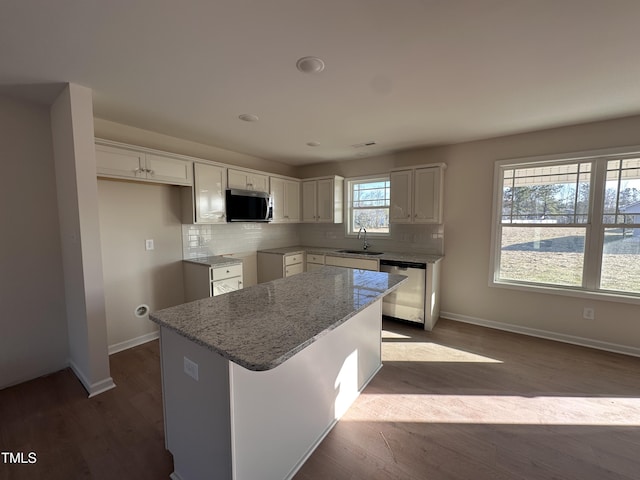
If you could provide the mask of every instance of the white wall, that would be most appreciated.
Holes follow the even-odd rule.
[[[332,174],[351,176],[379,173],[395,167],[442,162],[446,163],[444,198],[444,260],[442,266],[441,299],[442,316],[571,341],[575,341],[640,355],[640,306],[603,300],[594,300],[488,287],[494,164],[496,160],[531,156],[556,154],[629,145],[640,145],[640,116],[632,117],[561,128],[437,148],[429,148],[346,162],[335,162],[302,167],[297,171],[300,177],[309,177]],[[593,322],[582,319],[583,308],[587,304],[595,308],[596,317]],[[300,237],[306,242],[309,235],[318,236],[317,232],[303,232]]]
[[[184,302],[182,272],[182,242],[180,188],[173,186],[99,179],[98,184],[100,228],[101,236],[105,301],[109,351],[113,353],[153,338],[157,335],[158,327],[145,315],[142,319],[133,313],[137,306],[145,304],[153,311],[179,304]],[[154,250],[145,250],[145,239],[154,239]]]
[[[61,252],[49,111],[49,107],[0,96],[0,160],[2,167],[0,178],[0,223],[2,227],[0,238],[0,358],[0,388],[1,388],[67,367],[68,349]]]
[[[91,90],[74,84],[68,84],[51,106],[51,122],[61,244],[69,341],[69,364],[91,396],[114,387],[110,374],[107,350],[106,322],[98,213],[98,204]]]
[[[550,336],[585,342],[640,354],[640,305],[577,298],[488,287],[494,164],[496,160],[640,144],[640,117],[628,118],[549,130],[434,149],[423,152],[433,161],[445,161],[448,165],[445,181],[445,207],[444,214],[446,225],[445,254],[442,276],[442,315],[475,322],[500,322],[502,327],[518,330],[533,329],[533,334],[552,332]],[[582,318],[583,306],[595,307],[596,319],[590,322]]]

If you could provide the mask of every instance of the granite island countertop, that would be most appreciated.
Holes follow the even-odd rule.
[[[243,263],[241,259],[228,257],[218,255],[209,256],[199,257],[187,259],[183,259],[183,262],[188,262],[196,264],[210,266],[214,268],[219,267],[223,267],[241,264]]]
[[[409,252],[401,252],[385,251],[380,255],[368,255],[340,252],[348,248],[317,247],[296,245],[298,246],[294,246],[259,250],[259,252],[279,254],[283,255],[295,253],[301,253],[326,255],[355,258],[361,258],[411,262],[428,264],[429,263],[435,263],[443,259],[443,255]],[[374,246],[370,251],[378,251]]]
[[[250,370],[261,371],[272,369],[279,365],[400,285],[407,278],[399,275],[337,267],[323,267],[317,270],[257,285],[223,295],[203,299],[150,313],[150,319],[161,326],[172,330],[196,343],[216,352],[225,358]]]

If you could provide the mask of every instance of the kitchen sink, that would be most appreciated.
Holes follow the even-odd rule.
[[[365,255],[375,256],[377,255],[381,255],[385,252],[379,252],[364,250],[340,250],[337,252],[342,253],[352,254]]]

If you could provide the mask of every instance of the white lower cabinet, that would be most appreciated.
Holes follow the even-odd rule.
[[[336,256],[326,255],[325,258],[325,265],[344,267],[364,270],[379,271],[379,261],[376,259],[364,259],[348,257],[340,257]]]
[[[319,268],[323,267],[325,264],[325,255],[317,254],[312,254],[306,253],[306,271],[312,271]]]
[[[241,263],[230,265],[216,266],[212,266],[205,263],[195,263],[184,261],[183,266],[184,288],[185,302],[187,302],[218,295],[241,289],[243,285],[243,271]]]
[[[278,279],[287,277],[304,272],[305,256],[305,252],[298,252],[285,254],[268,252],[258,252],[257,257],[257,271],[258,283],[262,283]]]

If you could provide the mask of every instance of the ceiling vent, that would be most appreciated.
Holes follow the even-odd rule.
[[[353,144],[352,147],[355,148],[370,147],[376,145],[376,142],[374,141],[368,141],[370,142],[366,142],[357,144]]]

